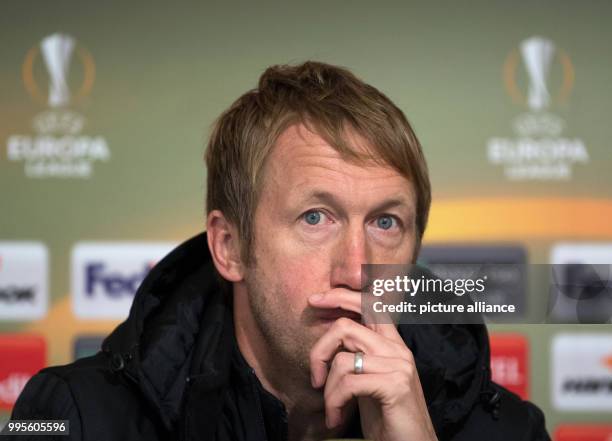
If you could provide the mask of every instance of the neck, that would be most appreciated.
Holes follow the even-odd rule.
[[[254,370],[263,387],[283,403],[287,412],[289,435],[289,440],[317,440],[336,437],[346,429],[346,423],[335,429],[327,429],[325,425],[325,413],[323,389],[313,389],[308,378],[304,378],[302,373],[277,354],[271,352],[266,340],[250,310],[246,293],[240,293],[235,286],[233,304],[234,329],[237,342],[241,353],[246,361]]]

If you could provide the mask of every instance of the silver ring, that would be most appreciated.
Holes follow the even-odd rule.
[[[363,360],[364,354],[363,352],[357,352],[355,353],[354,364],[354,373],[357,374],[362,374],[364,369],[363,368],[364,364]]]

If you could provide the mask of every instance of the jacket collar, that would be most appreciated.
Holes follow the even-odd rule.
[[[116,367],[137,384],[140,391],[157,412],[164,426],[170,431],[179,418],[184,391],[192,376],[200,379],[206,376],[209,387],[213,388],[226,382],[229,362],[229,349],[226,341],[229,311],[222,299],[222,294],[216,279],[205,233],[202,233],[181,244],[159,262],[149,273],[137,291],[128,318],[104,340],[102,350],[111,354]]]

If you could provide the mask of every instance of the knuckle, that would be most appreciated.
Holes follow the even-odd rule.
[[[349,361],[350,354],[347,352],[342,351],[342,352],[337,353],[332,362],[332,368],[339,369],[341,369],[343,365],[344,366],[348,365]]]
[[[407,381],[412,382],[414,379],[416,375],[415,376],[416,373],[414,367],[410,364],[405,363],[403,366],[402,373],[403,378]]]
[[[405,388],[410,385],[410,374],[404,370],[405,371],[396,371],[392,373],[392,383],[398,386],[403,386],[401,387]]]
[[[353,321],[346,317],[341,317],[335,321],[334,326],[336,329],[342,332],[346,332],[351,326],[353,323]]]
[[[413,353],[406,345],[398,343],[398,351],[401,357],[402,358],[409,362],[414,363],[414,355]]]
[[[330,371],[333,370],[338,370],[342,364],[341,359],[341,353],[338,353],[333,359],[331,362]]]
[[[340,381],[341,387],[345,390],[351,391],[353,387],[354,383],[353,378],[349,375],[344,375]]]

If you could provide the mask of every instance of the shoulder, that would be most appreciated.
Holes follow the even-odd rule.
[[[70,440],[82,440],[82,418],[79,406],[74,393],[74,386],[71,380],[71,373],[78,369],[74,363],[70,365],[45,368],[31,378],[28,382],[19,396],[12,411],[11,419],[16,420],[69,420]]]
[[[15,406],[14,412],[23,411],[29,409],[38,409],[52,407],[56,410],[63,410],[58,405],[65,401],[66,406],[78,406],[93,397],[100,399],[106,394],[113,381],[108,357],[101,352],[93,356],[81,359],[67,365],[47,367],[31,378],[22,392]]]
[[[551,441],[545,426],[545,418],[543,412],[534,404],[523,399],[499,385],[492,383],[492,394],[489,402],[479,403],[475,406],[467,419],[451,439],[455,441],[482,439],[495,439],[501,441]]]
[[[70,440],[88,440],[135,439],[128,435],[131,430],[150,429],[150,435],[155,434],[157,430],[154,418],[143,411],[142,399],[135,387],[113,371],[108,356],[101,352],[94,356],[85,358],[67,365],[45,368],[29,380],[14,406],[11,419],[28,420],[26,419],[70,420]],[[140,421],[141,428],[133,427],[133,421]],[[156,439],[153,435],[148,439]]]

